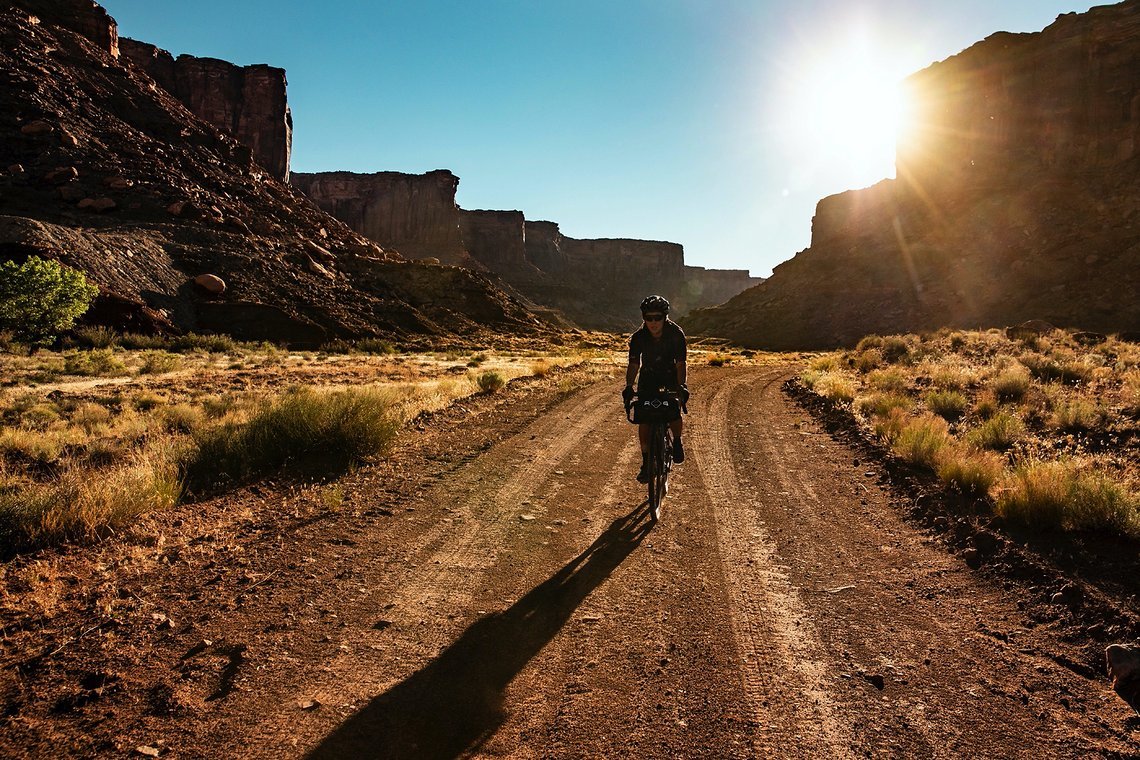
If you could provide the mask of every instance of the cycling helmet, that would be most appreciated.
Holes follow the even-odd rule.
[[[641,302],[640,308],[643,315],[649,312],[659,312],[666,315],[669,313],[670,305],[666,299],[658,295],[650,295]]]

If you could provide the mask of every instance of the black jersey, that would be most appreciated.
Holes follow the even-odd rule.
[[[638,379],[638,392],[665,388],[675,388],[678,384],[675,364],[687,361],[687,348],[685,335],[680,327],[674,322],[666,320],[660,338],[655,340],[645,325],[630,336],[628,357],[630,362],[640,361],[640,371]]]

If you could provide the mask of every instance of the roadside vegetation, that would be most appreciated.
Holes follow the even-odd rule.
[[[1034,530],[1098,531],[1140,538],[1140,345],[1110,337],[1060,331],[1014,339],[999,330],[984,332],[944,331],[931,335],[867,336],[854,349],[826,354],[812,360],[800,379],[808,389],[847,409],[896,456],[913,465],[933,472],[946,486],[978,499],[1008,524]]]
[[[406,352],[389,342],[376,340],[332,343],[318,351],[290,351],[271,344],[239,343],[225,336],[184,336],[173,338],[119,335],[101,329],[80,329],[53,350],[32,350],[12,333],[0,334],[0,551],[4,554],[66,540],[94,538],[130,525],[141,513],[211,496],[274,474],[301,480],[327,479],[388,452],[404,425],[421,413],[442,409],[461,397],[497,392],[516,377],[548,375],[555,368],[585,361],[609,362],[608,353],[590,348],[523,349],[502,351],[484,349]]]

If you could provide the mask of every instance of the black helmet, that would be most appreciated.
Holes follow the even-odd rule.
[[[666,315],[669,313],[670,305],[666,299],[658,295],[650,295],[641,302],[640,308],[643,315],[649,312],[659,312]]]

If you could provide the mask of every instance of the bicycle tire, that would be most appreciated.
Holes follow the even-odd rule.
[[[650,448],[648,461],[649,475],[647,483],[647,501],[652,517],[656,519],[659,507],[659,493],[658,488],[659,472],[658,465],[659,459],[658,452],[660,445],[658,437],[654,428],[651,435]]]

